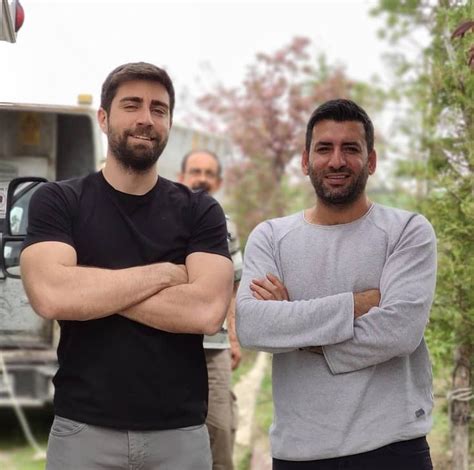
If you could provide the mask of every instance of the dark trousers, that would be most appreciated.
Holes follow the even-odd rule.
[[[289,461],[273,459],[273,470],[433,470],[430,454],[429,447],[425,437],[393,443],[372,451],[343,457],[319,460],[307,461]]]

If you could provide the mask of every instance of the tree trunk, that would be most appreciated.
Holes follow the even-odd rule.
[[[471,386],[470,367],[470,348],[466,346],[458,346],[455,351],[455,356],[454,358],[455,366],[453,374],[453,394],[450,401],[450,417],[453,463],[452,470],[468,470],[469,466],[469,424],[470,410],[469,391]]]

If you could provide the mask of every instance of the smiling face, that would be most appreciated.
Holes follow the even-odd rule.
[[[103,109],[99,109],[99,123],[103,131],[107,134],[110,154],[126,169],[139,173],[146,172],[155,164],[166,145],[168,138],[170,126],[170,109],[168,91],[160,84],[153,81],[131,80],[120,85],[112,102],[109,114]]]
[[[315,124],[312,133],[312,137],[309,152],[305,150],[303,154],[302,164],[303,172],[309,176],[319,200],[327,205],[349,205],[358,200],[364,192],[369,174],[375,172],[376,162],[376,154],[374,150],[368,153],[363,124],[357,121],[343,121],[323,120]]]

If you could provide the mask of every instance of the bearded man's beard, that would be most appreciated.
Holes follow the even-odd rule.
[[[331,188],[324,185],[324,178],[327,173],[335,174],[339,172],[341,173],[354,175],[353,171],[347,168],[342,168],[337,171],[333,170],[316,173],[311,165],[309,167],[309,174],[311,182],[315,190],[317,196],[320,200],[328,205],[347,205],[357,200],[364,191],[366,186],[369,174],[368,163],[366,163],[357,177],[353,180],[349,186],[342,188]]]
[[[211,187],[208,182],[203,181],[201,182],[199,182],[192,185],[191,190],[194,191],[201,191],[210,192]]]
[[[167,144],[168,136],[162,136],[147,130],[138,128],[134,131],[127,129],[121,135],[109,126],[108,141],[109,148],[117,160],[126,170],[138,173],[143,173],[147,171],[155,165]],[[132,135],[138,135],[152,139],[152,145],[145,143],[141,144],[139,143],[129,144],[128,137]]]

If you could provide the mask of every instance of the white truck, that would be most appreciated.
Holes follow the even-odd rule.
[[[95,170],[103,159],[102,138],[96,123],[95,112],[88,106],[61,106],[8,103],[0,103],[0,232],[3,237],[7,227],[5,216],[8,184],[11,180],[18,177],[34,176],[52,180],[61,180],[81,175]],[[21,406],[41,406],[51,400],[53,393],[51,379],[57,369],[56,350],[58,330],[55,322],[44,320],[33,312],[28,302],[20,280],[11,277],[18,262],[20,243],[11,242],[4,245],[0,277],[0,406],[11,406],[13,397]],[[27,220],[27,207],[18,206],[11,215],[9,227],[15,233],[25,231]],[[28,202],[31,192],[22,198],[23,204]]]
[[[96,112],[87,104],[72,106],[36,105],[0,102],[0,234],[1,238],[0,275],[0,407],[11,406],[14,401],[23,407],[39,407],[51,402],[53,395],[52,379],[57,369],[56,348],[59,334],[57,322],[44,320],[32,311],[19,278],[18,262],[22,239],[26,230],[29,198],[40,182],[23,182],[13,191],[14,182],[18,182],[19,177],[39,177],[48,180],[62,180],[87,174],[100,168],[104,162],[103,138],[96,120]],[[176,178],[183,155],[191,149],[206,148],[224,157],[224,162],[230,156],[231,150],[228,140],[175,124],[171,131],[168,145],[159,160],[159,174],[170,179]],[[6,220],[7,199],[12,208]]]

